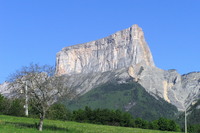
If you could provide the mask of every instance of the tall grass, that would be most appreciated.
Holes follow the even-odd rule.
[[[139,129],[135,128],[117,127],[111,126],[99,125],[84,123],[71,122],[67,121],[68,122],[61,121],[49,120],[45,120],[44,123],[44,129],[42,133],[87,133],[171,133],[173,132],[168,132],[151,130]],[[36,129],[37,125],[38,119],[28,118],[20,117],[16,117],[10,116],[0,115],[0,133],[41,133]]]

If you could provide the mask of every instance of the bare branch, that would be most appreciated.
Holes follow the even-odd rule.
[[[46,65],[42,66],[40,66],[37,64],[30,64],[30,66],[26,67],[21,67],[23,68],[10,76],[10,85],[13,89],[13,93],[15,93],[19,96],[23,94],[25,91],[25,84],[27,81],[27,89],[28,87],[27,93],[30,101],[31,100],[34,104],[34,105],[41,115],[44,115],[51,105],[55,103],[58,99],[59,98],[65,96],[70,96],[70,97],[74,95],[74,92],[65,87],[65,85],[63,77],[60,77],[54,76],[55,70],[55,68],[51,66]],[[44,119],[45,116],[40,117]]]

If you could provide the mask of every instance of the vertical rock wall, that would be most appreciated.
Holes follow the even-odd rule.
[[[143,32],[141,28],[136,25],[134,25],[127,29],[118,32],[105,38],[90,42],[82,44],[72,46],[64,48],[57,54],[56,63],[56,75],[66,75],[68,81],[66,81],[68,86],[76,89],[79,93],[84,93],[94,88],[98,85],[108,82],[111,78],[116,77],[120,75],[125,75],[124,79],[127,79],[129,76],[142,85],[146,90],[148,92],[156,97],[158,96],[162,98],[168,102],[173,104],[180,110],[184,110],[184,108],[190,105],[195,100],[200,98],[200,73],[195,73],[187,74],[182,76],[175,70],[170,70],[166,71],[155,67],[151,52],[148,46],[145,41]]]
[[[64,48],[57,54],[56,63],[57,61],[56,70],[56,74],[61,75],[65,74],[69,75],[81,73],[99,72],[103,72],[122,68],[136,65],[138,63],[153,67],[154,65],[153,59],[149,48],[145,41],[144,36],[143,30],[137,26],[139,25],[134,25],[127,29],[118,32],[105,38],[90,42],[82,44],[72,46]]]

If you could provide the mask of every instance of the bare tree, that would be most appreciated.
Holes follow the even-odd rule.
[[[30,66],[26,67],[24,67],[20,70],[11,75],[10,81],[11,81],[10,85],[11,85],[16,95],[19,96],[22,94],[21,92],[26,90],[26,94],[28,95],[29,101],[31,101],[31,103],[35,103],[33,105],[38,111],[40,115],[40,120],[38,129],[40,130],[38,131],[42,131],[43,127],[43,121],[45,118],[46,113],[51,105],[55,103],[60,97],[65,96],[72,97],[75,93],[65,87],[64,81],[62,77],[58,77],[54,75],[55,70],[54,67],[48,66],[49,65],[40,66],[37,64],[30,64]],[[27,86],[27,89],[26,88],[25,86]]]

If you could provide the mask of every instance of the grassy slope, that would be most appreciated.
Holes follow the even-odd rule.
[[[68,108],[72,110],[76,110],[80,108],[85,108],[83,107],[88,106],[94,109],[99,108],[118,109],[130,112],[134,117],[138,117],[142,118],[146,120],[154,120],[159,118],[160,117],[173,118],[176,113],[178,112],[175,106],[172,105],[168,103],[162,99],[156,99],[148,93],[145,90],[142,86],[136,83],[132,82],[124,84],[118,84],[114,82],[110,82],[112,83],[107,83],[96,88],[90,91],[77,99],[67,103],[65,103],[67,107]]]
[[[51,120],[45,120],[44,123],[44,129],[43,133],[67,133],[65,132],[74,133],[173,133],[171,132],[158,131],[152,130],[148,130],[132,128],[118,127],[110,126],[98,125],[83,123],[71,122],[67,122]],[[38,119],[26,118],[20,117],[16,117],[10,116],[0,115],[0,132],[3,133],[39,133],[35,127],[35,123],[38,122]]]

